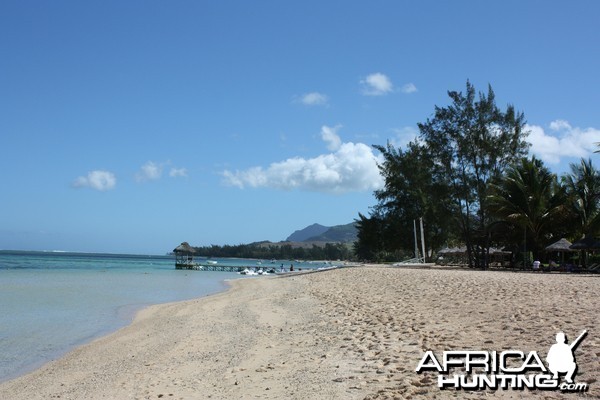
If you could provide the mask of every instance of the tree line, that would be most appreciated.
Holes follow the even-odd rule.
[[[313,245],[309,247],[295,247],[289,244],[279,244],[266,245],[259,243],[253,243],[251,244],[227,245],[221,246],[215,245],[200,247],[194,247],[196,255],[204,257],[247,258],[258,259],[297,260],[347,260],[353,258],[353,252],[352,248],[343,243],[327,243],[322,246]]]
[[[412,254],[414,247],[413,221],[423,217],[425,242],[434,251],[450,245],[466,246],[468,266],[485,268],[488,264],[488,249],[492,246],[511,249],[515,252],[529,250],[537,258],[545,246],[563,237],[573,240],[600,234],[600,172],[589,159],[570,165],[570,172],[558,177],[541,160],[527,155],[529,147],[524,114],[509,104],[504,110],[497,106],[493,89],[489,85],[487,92],[476,93],[474,86],[467,80],[465,92],[449,91],[450,105],[435,108],[433,116],[419,125],[419,136],[404,149],[390,145],[374,147],[381,152],[384,161],[378,166],[385,182],[383,189],[374,192],[377,202],[368,215],[359,214],[357,221],[358,239],[354,247],[356,258],[363,260],[397,260]]]

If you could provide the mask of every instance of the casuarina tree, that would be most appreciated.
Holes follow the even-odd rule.
[[[492,221],[484,205],[489,183],[503,174],[506,169],[526,154],[527,148],[524,114],[515,110],[514,106],[509,105],[502,111],[496,104],[494,91],[489,85],[487,93],[476,93],[474,86],[467,80],[465,92],[448,91],[452,103],[445,107],[436,107],[432,118],[418,125],[420,132],[420,139],[429,155],[435,168],[434,174],[436,181],[446,183],[449,188],[449,201],[453,202],[456,212],[455,216],[463,239],[466,245],[470,267],[486,267],[486,231]]]

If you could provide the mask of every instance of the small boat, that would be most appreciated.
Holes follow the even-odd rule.
[[[250,276],[257,275],[257,274],[258,273],[253,270],[246,268],[245,269],[239,272],[239,274],[244,275]]]
[[[218,264],[218,262],[214,260],[207,260],[206,263],[209,264],[213,265]]]

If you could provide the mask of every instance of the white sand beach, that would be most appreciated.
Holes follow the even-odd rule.
[[[426,349],[440,354],[445,350],[507,350],[538,351],[544,358],[558,331],[565,331],[570,341],[586,328],[588,335],[575,351],[578,368],[577,381],[589,383],[589,391],[576,396],[600,398],[600,314],[599,309],[600,277],[579,275],[431,269],[412,269],[366,266],[284,277],[237,280],[227,292],[191,301],[154,306],[142,311],[131,325],[115,333],[83,346],[29,374],[0,385],[0,399],[381,399],[428,398],[564,398],[565,394],[555,391],[506,390],[475,392],[438,389],[433,373],[416,374],[414,370]]]

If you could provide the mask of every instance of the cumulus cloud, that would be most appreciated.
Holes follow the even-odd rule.
[[[561,158],[570,157],[589,157],[592,152],[596,150],[595,143],[599,141],[600,135],[600,130],[595,128],[587,128],[583,129],[576,127],[572,127],[567,121],[561,120],[556,120],[549,123],[549,128],[552,133],[546,132],[543,127],[535,125],[529,125],[526,127],[530,132],[528,140],[531,144],[530,152],[549,164],[560,164]]]
[[[332,151],[335,151],[339,149],[342,143],[341,139],[337,133],[337,132],[341,127],[341,125],[337,125],[334,127],[329,127],[324,125],[321,129],[321,136],[323,140],[327,143],[327,148]]]
[[[409,94],[414,93],[418,91],[417,87],[412,83],[408,83],[404,85],[403,85],[401,89],[400,90],[404,93]]]
[[[360,81],[362,86],[362,90],[363,94],[371,96],[379,96],[387,94],[393,91],[393,85],[390,79],[385,75],[381,73],[374,73],[369,75],[364,79]]]
[[[323,140],[327,143],[332,152],[311,158],[294,157],[280,162],[275,162],[266,167],[257,166],[246,170],[233,172],[228,170],[223,171],[224,183],[241,188],[250,187],[255,188],[266,187],[287,190],[295,189],[338,194],[355,191],[369,191],[380,189],[384,183],[376,164],[382,160],[373,153],[373,148],[362,143],[342,143],[336,132],[339,126],[332,128],[324,126],[321,131]]]
[[[329,97],[324,94],[316,92],[311,92],[300,96],[299,100],[302,104],[310,106],[319,106],[317,105],[326,106],[328,103],[328,98]]]
[[[567,121],[563,120],[555,120],[550,123],[549,126],[551,130],[556,131],[571,130],[572,128],[570,124]]]
[[[80,176],[74,181],[72,186],[76,188],[81,188],[88,187],[96,190],[103,191],[107,191],[113,189],[116,185],[116,179],[115,175],[111,172],[103,170],[95,170],[90,172],[85,176]]]
[[[174,168],[174,167],[170,169],[169,176],[172,177],[186,177],[188,176],[188,172],[186,168]]]
[[[135,180],[139,183],[158,180],[162,177],[165,167],[170,166],[171,162],[169,161],[157,163],[158,162],[149,161],[141,166],[140,170],[135,174]],[[187,177],[188,175],[188,170],[185,168],[181,168],[171,167],[168,174],[170,178]]]
[[[139,171],[135,175],[135,179],[138,183],[151,181],[161,179],[162,175],[164,163],[156,163],[152,161],[149,161],[142,165]]]
[[[162,176],[162,172],[163,166],[151,161],[149,161],[143,165],[138,173],[136,173],[135,178],[137,182],[144,182],[154,180],[158,180]]]

